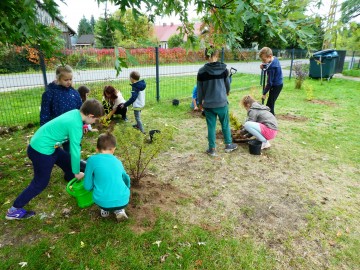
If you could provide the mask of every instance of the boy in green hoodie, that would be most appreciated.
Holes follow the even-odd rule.
[[[14,202],[12,207],[8,211],[5,218],[9,220],[20,220],[30,218],[36,214],[32,211],[28,211],[22,208],[31,200],[42,192],[47,186],[49,182],[52,170],[55,164],[59,166],[64,172],[64,179],[68,181],[74,178],[81,179],[84,177],[84,173],[80,172],[81,141],[83,134],[83,121],[87,124],[93,124],[99,118],[105,114],[101,103],[93,98],[85,101],[79,110],[75,109],[67,112],[59,116],[48,122],[39,128],[31,139],[27,151],[28,156],[32,162],[34,171],[34,177],[29,185],[17,198]],[[64,151],[60,146],[66,141],[70,141],[70,154]]]

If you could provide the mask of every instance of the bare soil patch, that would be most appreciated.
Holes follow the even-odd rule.
[[[127,208],[128,217],[135,221],[131,228],[136,232],[140,233],[152,228],[158,216],[157,211],[166,212],[172,212],[182,200],[185,200],[190,197],[177,188],[168,183],[162,183],[158,181],[155,176],[149,175],[142,179],[140,186],[132,186],[131,193],[130,203]]]
[[[325,100],[310,100],[312,101],[308,101],[315,104],[318,104],[330,106],[333,107],[338,105],[334,102]]]
[[[306,117],[300,116],[292,114],[286,113],[288,114],[277,114],[276,117],[277,119],[281,120],[290,121],[301,122],[305,122],[309,119]]]

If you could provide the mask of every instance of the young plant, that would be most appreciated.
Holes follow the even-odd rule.
[[[173,137],[173,129],[167,127],[160,132],[154,134],[152,140],[133,127],[128,127],[122,128],[119,126],[115,126],[113,133],[117,139],[120,160],[123,162],[125,168],[131,177],[133,186],[140,185],[140,181],[145,175],[145,170],[150,164],[150,162],[162,152],[168,148]]]
[[[307,70],[306,72],[303,65],[301,62],[295,62],[293,68],[293,72],[295,76],[295,89],[301,89],[302,87],[302,85],[308,74]]]
[[[313,86],[307,83],[304,83],[303,86],[304,89],[306,94],[306,98],[309,102],[310,101],[314,99]]]
[[[230,121],[230,125],[233,130],[239,130],[243,128],[242,124],[241,123],[237,117],[236,117],[231,111],[229,115]]]

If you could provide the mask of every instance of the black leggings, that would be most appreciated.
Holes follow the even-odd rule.
[[[275,106],[275,102],[277,99],[283,87],[283,84],[275,86],[274,86],[270,88],[269,93],[269,94],[266,105],[267,106],[270,108],[270,112],[274,115],[275,115],[275,111],[274,110]]]

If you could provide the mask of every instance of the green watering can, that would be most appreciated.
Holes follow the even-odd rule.
[[[84,181],[80,181],[76,178],[75,178],[70,181],[69,181],[67,185],[66,190],[70,195],[76,198],[79,207],[81,208],[85,208],[90,206],[94,203],[92,195],[93,191],[88,191],[84,189]]]

